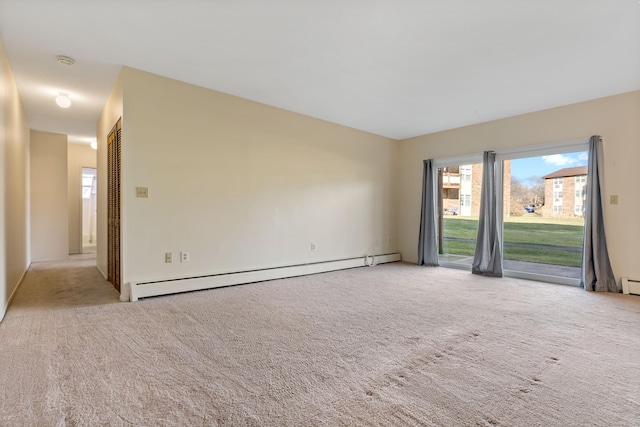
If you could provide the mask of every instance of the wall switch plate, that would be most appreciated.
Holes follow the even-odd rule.
[[[610,204],[615,205],[617,205],[619,201],[619,196],[617,195],[611,195],[610,198]]]
[[[172,253],[170,252],[166,253],[165,254],[165,263],[172,263]]]
[[[188,262],[189,260],[189,252],[185,251],[184,251],[180,253],[180,258],[181,262]]]
[[[313,251],[317,248],[316,247],[315,243],[311,243],[311,251]]]
[[[136,187],[136,197],[139,198],[148,198],[148,187]]]

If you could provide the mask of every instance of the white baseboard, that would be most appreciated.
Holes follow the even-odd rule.
[[[399,261],[401,257],[399,253],[393,253],[364,257],[352,258],[314,263],[271,268],[247,271],[235,272],[198,277],[188,277],[162,281],[144,282],[140,281],[127,283],[122,288],[120,300],[125,301],[136,301],[140,298],[178,293],[199,290],[285,278],[319,273]]]
[[[22,283],[25,276],[30,266],[29,264],[22,274],[15,287],[5,304],[5,305],[0,313],[0,322],[3,320],[6,313],[10,304],[12,301],[18,289]]]
[[[624,294],[629,294],[640,295],[640,278],[632,278],[624,277],[621,279],[622,285],[622,289]]]

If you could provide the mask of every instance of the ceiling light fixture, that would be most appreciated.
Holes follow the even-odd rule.
[[[62,108],[69,108],[71,104],[71,101],[69,96],[65,93],[60,92],[55,99],[57,105]]]
[[[90,142],[90,147],[95,150],[97,150],[97,142],[96,140],[92,140],[91,144]]]
[[[64,55],[57,55],[56,58],[59,63],[65,65],[70,66],[74,64],[75,62],[76,61],[72,58]]]

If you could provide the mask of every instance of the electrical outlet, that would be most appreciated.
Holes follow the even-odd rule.
[[[180,261],[183,262],[188,262],[189,260],[189,252],[185,251],[184,251],[180,253]]]
[[[148,187],[136,187],[136,197],[139,198],[148,198]]]
[[[172,263],[172,253],[170,252],[166,253],[165,254],[165,263]]]
[[[316,247],[315,243],[311,243],[311,251],[315,251]]]

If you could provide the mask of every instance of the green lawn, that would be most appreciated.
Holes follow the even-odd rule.
[[[581,267],[582,255],[580,251],[570,251],[562,248],[581,248],[583,240],[583,221],[579,219],[556,219],[533,216],[523,216],[504,219],[504,243],[522,243],[546,246],[543,248],[504,245],[504,259],[577,267]],[[444,228],[443,237],[447,238],[476,239],[478,218],[469,217],[445,217],[443,226]],[[444,240],[444,253],[473,256],[476,243]]]

